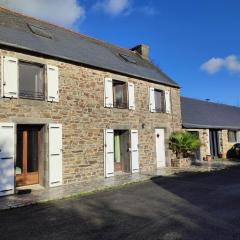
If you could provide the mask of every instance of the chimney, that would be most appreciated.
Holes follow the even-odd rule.
[[[141,44],[136,46],[130,49],[135,52],[136,52],[141,55],[141,57],[147,60],[149,60],[149,46],[148,46],[144,44]]]

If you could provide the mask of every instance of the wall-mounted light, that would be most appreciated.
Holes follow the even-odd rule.
[[[142,129],[146,128],[145,127],[145,123],[142,123]]]

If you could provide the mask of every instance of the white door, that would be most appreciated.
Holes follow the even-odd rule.
[[[132,173],[136,173],[139,172],[139,149],[138,145],[139,147],[138,140],[138,130],[131,130],[131,171]]]
[[[62,185],[62,125],[60,124],[49,124],[49,186],[52,187]]]
[[[165,148],[165,138],[164,129],[155,129],[155,134],[156,150],[156,156],[157,164],[157,168],[164,167],[166,167],[166,163]]]
[[[15,127],[13,123],[0,123],[0,196],[8,195],[14,193],[14,160],[15,150],[14,152],[15,146]]]
[[[110,177],[114,176],[114,130],[112,129],[105,129],[104,138],[104,161],[105,177]]]

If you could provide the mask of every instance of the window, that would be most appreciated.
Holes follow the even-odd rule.
[[[126,83],[121,81],[113,80],[113,107],[118,108],[126,108],[128,107],[127,100],[127,85]]]
[[[171,112],[171,102],[170,91],[168,90],[154,89],[156,88],[150,87],[149,90],[149,111],[155,113],[165,113],[170,114]]]
[[[27,62],[19,61],[19,97],[24,98],[26,98],[44,100],[45,95],[44,94],[44,66],[39,64],[35,64]]]
[[[43,27],[30,24],[28,24],[29,29],[30,27],[31,32],[35,34],[36,35],[50,39],[52,39],[52,36],[47,29],[43,28]]]
[[[155,111],[158,112],[165,112],[165,107],[164,92],[160,90],[155,89],[154,91],[155,107]]]
[[[131,63],[136,64],[136,60],[129,56],[124,54],[119,54],[120,57],[127,62]]]
[[[228,141],[231,142],[237,142],[237,131],[233,130],[229,130],[228,133]]]

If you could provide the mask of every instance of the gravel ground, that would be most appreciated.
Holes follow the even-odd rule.
[[[176,177],[165,177],[155,178],[147,182],[132,185],[116,190],[106,191],[83,197],[57,201],[15,209],[0,212],[0,239],[5,240],[18,239],[22,240],[27,239],[61,239],[65,240],[70,239],[97,239],[95,240],[107,239],[112,240],[117,239],[138,240],[136,239],[171,240],[176,240],[185,239],[194,240],[215,239],[219,240],[224,239],[240,239],[240,167],[236,166],[229,169],[215,172],[187,174],[180,174]]]

